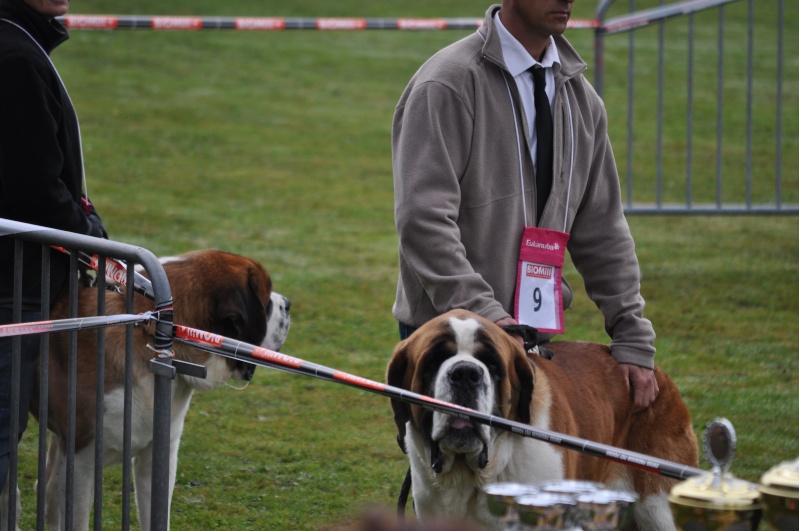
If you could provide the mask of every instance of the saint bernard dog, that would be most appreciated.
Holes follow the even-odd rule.
[[[277,351],[283,346],[290,325],[289,300],[272,290],[272,280],[262,265],[246,257],[215,250],[203,250],[161,260],[169,281],[174,305],[174,323],[221,335]],[[97,330],[78,332],[76,433],[74,471],[73,529],[88,530],[93,499],[95,458],[96,364]],[[148,366],[155,353],[147,345],[153,343],[155,324],[135,326],[132,380],[132,434],[131,449],[136,500],[140,529],[150,529],[153,417],[153,377]],[[50,529],[65,529],[65,503],[67,416],[68,333],[52,334],[50,343],[48,427],[52,432],[47,461],[46,492],[46,519]],[[254,372],[254,365],[211,354],[176,341],[173,345],[175,358],[207,367],[206,379],[178,374],[172,384],[169,487],[170,505],[175,481],[179,443],[193,392],[216,388],[231,380],[250,381]],[[106,351],[104,387],[103,466],[122,463],[123,457],[123,425],[126,327],[106,327],[105,336]],[[79,316],[97,315],[97,288],[81,287],[79,291]],[[106,315],[125,313],[125,294],[109,290],[106,294]],[[154,302],[136,293],[134,314],[154,310]],[[65,296],[54,305],[51,317],[57,319],[68,317],[68,301]]]
[[[698,466],[698,448],[690,416],[673,381],[658,367],[655,371],[660,393],[650,408],[635,414],[622,373],[607,346],[585,342],[552,342],[546,347],[554,353],[551,359],[527,354],[517,340],[490,321],[465,310],[454,310],[428,322],[396,347],[387,369],[387,384],[503,418],[691,466]],[[415,512],[420,519],[452,515],[501,529],[501,524],[488,511],[482,485],[498,482],[534,484],[563,479],[576,479],[602,482],[607,488],[637,493],[640,498],[634,513],[637,528],[648,531],[675,529],[667,497],[674,480],[666,477],[448,415],[392,399],[395,421],[409,458]]]

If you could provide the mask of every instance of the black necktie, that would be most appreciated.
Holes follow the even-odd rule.
[[[541,67],[533,67],[532,72],[534,83],[534,98],[536,115],[535,123],[537,143],[535,172],[536,182],[537,217],[539,221],[550,192],[552,184],[553,162],[553,120],[548,97],[545,90],[546,82],[545,69]]]

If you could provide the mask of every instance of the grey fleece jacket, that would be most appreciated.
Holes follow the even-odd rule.
[[[493,17],[499,5],[488,8],[483,26],[475,33],[439,51],[418,70],[403,93],[395,111],[392,137],[396,227],[399,235],[399,278],[393,312],[399,322],[416,327],[453,308],[467,308],[493,321],[512,316],[525,203],[528,223],[536,219],[534,171],[530,156],[529,129],[515,83],[507,71]],[[639,268],[633,240],[623,211],[617,170],[607,132],[607,117],[603,103],[582,73],[588,68],[564,37],[555,36],[562,67],[555,80],[553,185],[539,227],[569,232],[568,254],[583,279],[587,293],[603,314],[615,360],[651,368],[654,364],[654,329],[643,316],[644,302],[640,294]]]

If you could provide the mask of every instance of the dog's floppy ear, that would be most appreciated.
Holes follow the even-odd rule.
[[[229,282],[220,284],[215,291],[214,297],[216,304],[213,319],[221,328],[217,333],[254,344],[260,344],[267,333],[266,326],[266,313],[271,291],[271,280],[260,265],[254,262],[247,267],[242,269],[236,274],[227,275]]]
[[[386,379],[388,385],[404,389],[411,388],[405,382],[409,366],[408,353],[408,344],[409,340],[404,340],[397,345],[387,368]],[[391,404],[394,415],[394,419],[397,429],[397,441],[403,453],[408,453],[405,446],[406,424],[411,418],[410,408],[408,404],[400,400],[391,399]]]
[[[244,294],[238,289],[227,287],[222,287],[215,292],[216,304],[212,321],[218,330],[209,330],[233,338],[242,338],[245,332],[247,319],[247,304],[245,301]]]
[[[530,348],[537,346],[538,340],[538,333],[535,328],[525,325],[500,326],[502,331],[499,335],[498,342],[503,344],[502,348],[507,348],[511,355],[512,372],[516,374],[511,377],[511,404],[515,406],[516,410],[515,420],[527,424],[531,421],[530,413],[534,388],[534,367],[526,352]],[[520,346],[514,335],[522,336],[524,343],[524,347]]]
[[[519,389],[518,393],[517,412],[518,421],[529,425],[531,420],[530,413],[534,389],[534,371],[532,362],[520,347],[514,357],[514,367],[518,380]]]
[[[262,266],[254,262],[252,267],[248,268],[248,284],[253,293],[265,308],[268,304],[272,290],[272,284],[271,279],[266,273]]]

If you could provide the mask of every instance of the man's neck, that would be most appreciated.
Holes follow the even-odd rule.
[[[499,15],[501,22],[511,35],[513,35],[525,49],[536,61],[541,62],[545,54],[547,47],[551,41],[551,37],[547,36],[543,37],[524,30],[522,26],[518,25],[518,22],[511,17],[510,20],[506,20],[507,17],[502,17],[503,13],[501,9]]]

